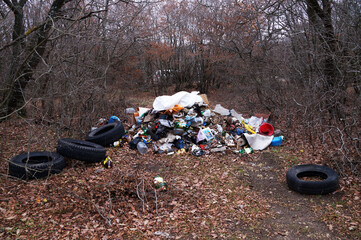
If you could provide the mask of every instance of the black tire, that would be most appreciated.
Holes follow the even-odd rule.
[[[79,160],[86,162],[92,163],[96,162],[100,162],[105,159],[106,155],[106,149],[102,146],[92,142],[84,141],[67,138],[65,139],[59,139],[58,141],[57,152],[63,156],[69,158]]]
[[[116,141],[120,139],[125,133],[123,125],[119,122],[115,122],[113,123],[107,124],[96,129],[92,131],[87,135],[86,140],[87,141],[99,144],[100,145],[106,147],[108,147]]]
[[[319,165],[309,164],[301,165],[295,166],[289,169],[286,175],[287,185],[288,183],[289,188],[300,193],[305,194],[327,194],[332,192],[338,189],[339,185],[338,180],[338,174],[332,169],[328,167]],[[308,181],[300,179],[303,177],[320,177],[324,180],[316,181]]]
[[[9,162],[9,175],[19,178],[24,179],[31,179],[44,178],[52,174],[59,173],[65,168],[66,164],[64,157],[54,152],[30,152],[26,153],[13,157]]]

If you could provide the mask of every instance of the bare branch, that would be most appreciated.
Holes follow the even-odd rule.
[[[9,114],[5,116],[0,117],[0,121],[4,119],[6,119],[15,113],[19,112],[20,111],[25,107],[26,107],[26,106],[32,99],[31,97],[29,100],[24,103],[26,104],[24,104],[19,108],[15,110]]]
[[[16,10],[15,6],[8,0],[3,0],[7,6],[11,9],[11,11],[15,12]]]

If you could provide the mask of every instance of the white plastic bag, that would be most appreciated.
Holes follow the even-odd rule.
[[[167,110],[174,107],[175,105],[179,104],[183,106],[184,107],[192,107],[195,103],[203,104],[203,100],[201,96],[197,94],[200,92],[194,91],[190,93],[185,91],[181,91],[171,96],[163,95],[165,96],[160,96],[155,99],[153,103],[153,106],[154,110],[159,111]]]

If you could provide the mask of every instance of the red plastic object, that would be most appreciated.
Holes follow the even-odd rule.
[[[274,129],[272,125],[268,123],[264,123],[260,126],[259,131],[259,133],[265,135],[271,136],[274,132]]]

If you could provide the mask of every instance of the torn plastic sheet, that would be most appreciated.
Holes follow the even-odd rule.
[[[214,109],[213,111],[221,115],[226,116],[230,115],[231,114],[230,111],[219,104],[217,104]]]
[[[243,115],[238,113],[234,110],[235,109],[229,110],[225,108],[219,104],[217,104],[214,109],[213,112],[215,112],[223,116],[232,116],[236,118],[236,119],[240,121],[244,120],[245,119],[241,116]]]
[[[236,118],[236,119],[240,121],[244,120],[243,116],[241,116],[243,115],[238,113],[233,109],[230,111],[232,116]]]
[[[247,140],[247,141],[251,148],[252,148],[255,150],[263,150],[268,147],[271,143],[273,138],[273,136],[266,136],[259,134],[251,134],[245,133],[244,135]]]
[[[201,96],[199,94],[198,96],[199,91],[194,91],[190,93],[185,91],[181,91],[171,96],[163,95],[165,96],[160,96],[155,99],[153,103],[153,109],[157,111],[161,111],[170,109],[174,107],[176,105],[181,105],[184,107],[192,107],[195,103],[203,104],[203,100]]]

